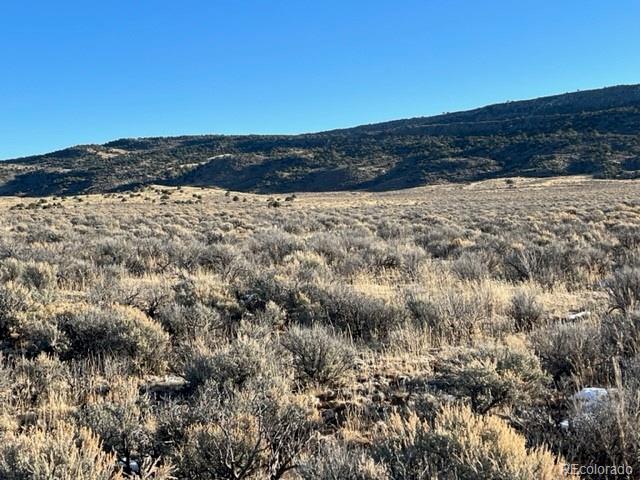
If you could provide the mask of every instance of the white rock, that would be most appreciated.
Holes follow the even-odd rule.
[[[597,403],[601,401],[609,395],[608,389],[600,387],[585,387],[578,392],[574,394],[571,398],[576,401],[590,403]]]
[[[578,320],[584,318],[589,317],[591,313],[590,311],[581,311],[581,312],[570,314],[567,316],[567,320],[572,321]]]
[[[608,401],[611,394],[615,392],[615,389],[610,389],[599,387],[584,387],[569,398],[573,403],[573,415],[568,419],[562,420],[558,425],[560,429],[565,430],[569,429],[570,424],[575,424],[585,420],[592,419],[597,407]]]
[[[584,413],[592,411],[599,406],[608,401],[610,394],[616,390],[614,389],[608,389],[600,387],[585,387],[571,397],[578,412],[582,411]]]

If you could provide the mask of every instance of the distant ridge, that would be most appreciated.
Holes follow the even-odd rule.
[[[391,190],[438,182],[463,182],[505,176],[538,176],[588,174],[609,178],[640,178],[640,85],[622,85],[605,88],[497,104],[461,112],[399,120],[311,134],[222,136],[212,135],[122,139],[99,145],[76,146],[47,154],[0,162],[0,195],[58,195],[126,190],[149,184],[213,186],[233,190],[261,192],[328,191],[356,189]]]

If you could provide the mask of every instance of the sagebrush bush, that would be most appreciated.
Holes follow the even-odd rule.
[[[293,365],[297,376],[300,381],[329,386],[343,384],[347,375],[354,367],[354,356],[351,346],[341,338],[337,336],[325,327],[316,325],[310,328],[293,327],[282,337],[282,345],[291,355],[293,359]]]
[[[260,442],[258,422],[256,418],[248,415],[236,415],[229,420],[225,419],[217,423],[193,425],[187,432],[187,443],[181,448],[178,458],[182,478],[196,480],[218,480],[223,479],[238,480],[256,477],[256,473],[265,459],[265,453]]]
[[[37,428],[17,434],[4,435],[0,444],[0,478],[8,480],[49,480],[53,479],[68,480],[119,480],[124,478],[119,471],[114,453],[105,453],[97,437],[87,429],[78,429],[68,424],[60,423],[48,428]]]
[[[375,461],[370,454],[363,449],[356,447],[349,448],[335,441],[324,441],[316,450],[313,456],[302,465],[299,473],[303,480],[386,480],[390,477],[385,465]]]
[[[61,361],[56,357],[42,354],[32,359],[21,358],[15,361],[12,379],[12,391],[14,399],[32,406],[40,406],[51,400],[63,400],[70,392],[70,373],[66,364]]]
[[[377,341],[384,340],[395,327],[404,323],[406,318],[406,312],[402,305],[398,305],[377,297],[371,296],[346,286],[335,288],[315,288],[308,293],[312,302],[316,302],[319,308],[312,313],[312,317],[321,322],[326,323],[357,339],[368,341]]]
[[[254,253],[270,262],[277,263],[281,262],[286,256],[291,254],[303,246],[297,236],[278,229],[271,229],[258,232],[253,236],[250,247]]]
[[[176,303],[186,307],[192,307],[199,304],[217,310],[223,316],[229,319],[238,319],[241,315],[242,310],[237,299],[226,283],[216,276],[210,275],[197,275],[182,277],[179,282],[174,285],[173,289]]]
[[[29,290],[22,286],[12,282],[8,282],[0,287],[0,338],[8,336],[12,330],[16,327],[20,314],[28,310],[32,304],[31,294]]]
[[[27,356],[32,356],[42,353],[63,355],[69,350],[69,341],[67,336],[59,327],[54,316],[45,310],[39,310],[20,315],[12,331],[12,342],[15,348]]]
[[[454,286],[449,288],[445,287],[440,290],[429,292],[424,292],[417,290],[407,292],[406,306],[414,323],[420,328],[430,332],[433,343],[438,344],[449,344],[468,343],[482,330],[483,326],[492,315],[493,305],[493,299],[484,291],[476,286]]]
[[[5,282],[13,282],[17,281],[20,277],[24,268],[24,263],[15,258],[11,257],[3,259],[0,263],[0,278]]]
[[[218,311],[199,303],[187,306],[172,303],[160,307],[157,312],[156,319],[171,336],[175,339],[193,339],[201,337],[223,329],[224,324]]]
[[[178,459],[180,478],[191,479],[229,479],[268,478],[276,480],[282,478],[291,470],[298,467],[298,457],[311,438],[316,428],[315,423],[309,416],[308,409],[284,398],[274,400],[246,393],[237,396],[224,405],[217,405],[215,417],[206,423],[196,423],[189,428],[185,442],[178,452]]]
[[[489,265],[487,263],[478,253],[473,252],[464,252],[461,256],[452,262],[451,267],[452,271],[462,280],[479,280],[489,276],[491,274]]]
[[[75,412],[75,417],[80,425],[87,427],[99,438],[107,451],[115,452],[119,458],[124,459],[126,471],[131,461],[136,461],[141,464],[144,458],[151,455],[156,426],[148,399],[139,395],[137,382],[124,380],[114,380],[109,386],[109,391],[104,397],[96,395]]]
[[[56,286],[57,278],[57,270],[55,266],[44,262],[29,262],[24,265],[21,273],[20,278],[25,285],[39,290],[52,288]]]
[[[267,346],[249,338],[240,338],[227,345],[210,346],[200,341],[196,341],[187,352],[183,361],[183,374],[193,389],[210,382],[221,390],[242,388],[251,380],[274,373],[277,368],[277,363],[274,357],[274,352]]]
[[[606,257],[600,250],[590,248],[586,245],[580,245],[575,242],[557,241],[541,245],[528,242],[511,248],[504,254],[503,259],[505,274],[508,279],[515,282],[522,281],[534,281],[547,286],[552,286],[560,282],[564,283],[569,286],[581,285],[586,283],[594,272],[601,272],[606,268],[607,262]]]
[[[640,307],[640,268],[624,268],[617,271],[605,281],[605,290],[608,295],[611,309],[616,309],[626,313]]]
[[[576,323],[559,324],[532,332],[531,336],[533,347],[537,354],[545,371],[549,373],[556,382],[561,385],[568,382],[587,385],[608,381],[612,367],[611,360],[608,350],[602,341],[600,325],[598,321],[588,321]]]
[[[461,348],[452,351],[437,361],[435,368],[435,378],[430,382],[434,387],[444,390],[461,399],[468,399],[474,412],[485,413],[492,409],[514,404],[527,404],[535,397],[542,394],[546,380],[538,359],[526,346],[518,344],[513,346],[492,346],[469,349]]]
[[[516,330],[521,331],[526,331],[531,329],[539,323],[544,318],[544,308],[537,298],[535,294],[525,290],[521,290],[512,297],[510,306],[508,313],[515,323]]]
[[[160,371],[166,366],[169,343],[169,337],[159,324],[149,318],[141,312],[130,307],[115,306],[107,309],[80,306],[77,310],[59,315],[59,328],[69,337],[70,346],[68,355],[75,357],[80,357],[96,354],[107,354],[124,356],[129,359],[140,369],[148,371]]]
[[[544,448],[527,449],[525,438],[508,426],[503,420],[491,415],[482,416],[474,413],[467,407],[448,406],[443,408],[432,423],[420,419],[414,415],[404,420],[395,414],[380,430],[378,438],[377,455],[388,465],[393,479],[438,478],[456,480],[474,480],[482,478],[501,478],[517,480],[527,480],[531,479],[552,480],[563,476],[560,461]]]
[[[431,228],[427,233],[416,239],[418,244],[423,247],[435,258],[449,258],[459,251],[463,245],[466,234],[461,228],[449,225],[443,225]]]

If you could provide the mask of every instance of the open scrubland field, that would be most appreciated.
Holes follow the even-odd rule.
[[[564,464],[622,466],[640,472],[640,182],[566,178],[493,180],[463,185],[442,185],[385,193],[347,192],[269,196],[187,187],[150,187],[131,193],[36,199],[5,197],[0,202],[0,479],[115,479],[129,477],[152,479],[562,479]]]

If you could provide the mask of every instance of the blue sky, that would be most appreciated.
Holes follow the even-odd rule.
[[[120,137],[212,133],[298,133],[464,109],[491,103],[617,84],[640,83],[640,1],[591,1],[513,1],[430,0],[414,1],[279,1],[275,0],[183,1],[112,0],[102,1],[4,1],[0,5],[0,159],[45,152],[75,144],[103,142]]]

